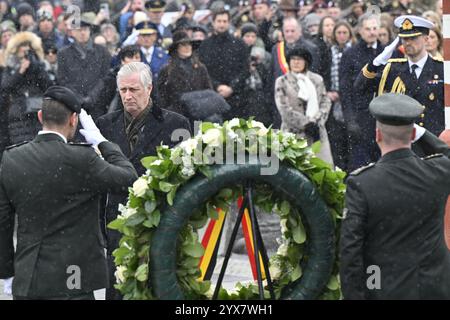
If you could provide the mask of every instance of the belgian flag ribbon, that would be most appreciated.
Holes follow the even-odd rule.
[[[205,252],[199,263],[201,274],[200,280],[210,280],[213,274],[214,270],[217,260],[217,255],[223,230],[225,218],[225,214],[222,209],[217,209],[218,213],[218,220],[211,219],[208,225],[202,240],[202,245],[205,250]]]
[[[278,63],[283,74],[283,75],[287,73],[289,71],[289,67],[286,59],[285,52],[285,42],[283,41],[277,43],[277,57]]]
[[[244,213],[242,220],[242,228],[245,240],[246,245],[247,253],[251,267],[252,273],[254,280],[257,280],[257,274],[255,256],[254,251],[254,247],[252,227],[252,223],[250,218],[249,213],[247,208],[245,208]],[[263,281],[266,277],[262,257],[260,253],[257,254],[260,260],[261,275]],[[240,209],[244,200],[241,196],[238,200],[238,208]]]

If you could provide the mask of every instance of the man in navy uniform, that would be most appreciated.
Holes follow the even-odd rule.
[[[433,23],[423,18],[409,15],[405,15],[397,18],[394,22],[399,29],[399,37],[386,47],[384,51],[362,69],[354,84],[355,92],[362,92],[373,91],[378,95],[388,92],[405,94],[412,97],[421,103],[425,108],[419,117],[418,124],[432,132],[433,134],[438,135],[444,130],[444,91],[443,62],[430,56],[425,47],[428,37],[429,29],[433,27]],[[402,41],[407,58],[390,59],[397,46],[400,37]]]
[[[134,27],[138,33],[137,44],[140,48],[142,61],[143,62],[149,65],[152,72],[153,80],[156,81],[158,76],[159,72],[165,64],[167,64],[169,57],[165,50],[158,46],[157,39],[157,32],[156,25],[148,21],[144,21],[138,24]]]
[[[4,153],[0,168],[0,279],[10,279],[14,277],[12,291],[15,299],[75,300],[94,299],[93,290],[104,288],[108,285],[108,272],[99,218],[101,195],[109,191],[125,191],[137,178],[136,171],[117,145],[107,141],[84,110],[80,114],[81,100],[71,90],[60,86],[52,86],[45,92],[42,108],[37,115],[44,128],[33,141],[10,147]],[[74,137],[79,118],[83,129],[79,130],[84,136],[89,144],[71,144],[66,142]],[[17,247],[14,253],[13,237],[15,214],[18,218]],[[98,148],[100,155],[92,147]]]
[[[166,3],[164,0],[150,0],[145,3],[145,6],[150,22],[156,25],[161,45],[165,48],[167,48],[171,41],[172,35],[170,28],[163,25],[161,21],[165,11]]]
[[[347,299],[450,299],[450,252],[446,246],[444,235],[444,218],[446,201],[450,192],[450,150],[447,145],[422,127],[413,124],[423,111],[422,105],[412,98],[401,94],[388,93],[375,98],[370,105],[370,112],[377,120],[376,141],[381,151],[382,157],[377,163],[361,168],[350,174],[347,180],[346,207],[341,229],[340,272],[343,295]],[[411,141],[433,154],[421,159],[411,149]]]

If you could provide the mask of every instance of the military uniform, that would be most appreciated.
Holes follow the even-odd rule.
[[[25,297],[29,299],[66,298],[79,296],[108,286],[108,272],[99,220],[100,196],[109,191],[123,192],[137,177],[136,171],[117,145],[106,141],[98,145],[103,160],[89,144],[67,144],[61,134],[53,132],[41,133],[31,142],[8,148],[4,153],[0,168],[0,279],[14,276],[13,293],[15,297]],[[17,241],[16,253],[14,252],[13,237],[15,214],[18,218]],[[76,280],[70,280],[71,274],[79,278],[79,287]]]
[[[445,127],[444,118],[444,87],[443,62],[428,55],[427,60],[417,81],[411,74],[408,59],[404,58],[394,59],[390,59],[382,71],[381,76],[377,77],[377,73],[374,69],[369,70],[369,64],[365,67],[356,80],[355,85],[359,91],[365,88],[371,88],[379,95],[388,92],[405,94],[415,99],[425,106],[424,111],[417,122],[421,126],[425,127],[435,135],[439,135]]]
[[[346,208],[341,230],[340,271],[343,294],[345,299],[450,299],[450,253],[445,244],[443,227],[446,201],[450,191],[450,151],[447,145],[427,131],[416,143],[430,152],[439,153],[421,159],[408,148],[402,148],[387,153],[376,163],[353,172],[347,179]],[[369,287],[367,283],[372,283],[369,277],[373,275],[373,271],[368,271],[370,266],[379,266],[379,287]],[[392,110],[404,106],[395,99],[388,102]],[[420,115],[420,105],[416,102],[419,109],[416,115]]]
[[[367,89],[372,90],[378,95],[388,92],[405,94],[419,101],[425,108],[418,119],[417,124],[426,128],[434,134],[439,135],[445,127],[444,118],[444,70],[442,60],[428,56],[418,79],[413,73],[410,66],[416,63],[408,62],[407,58],[390,59],[384,67],[377,67],[370,63],[363,68],[356,79],[354,86],[357,92],[367,92]],[[416,36],[421,34],[410,20],[405,19],[402,27],[409,29],[399,35],[404,37],[407,35]]]

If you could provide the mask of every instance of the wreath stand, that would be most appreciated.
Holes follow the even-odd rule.
[[[263,275],[262,277],[259,255],[261,254],[262,262],[266,276],[271,299],[275,301],[275,296],[269,270],[269,258],[262,238],[257,219],[254,206],[252,193],[253,189],[251,180],[247,180],[244,185],[244,196],[242,204],[239,209],[238,215],[232,231],[230,240],[227,247],[223,263],[219,275],[212,299],[217,300],[219,292],[225,273],[235,240],[238,232],[239,226],[243,218],[245,209],[248,209],[252,230],[252,238],[254,246],[254,260],[256,264],[256,270],[259,293],[259,298],[264,301]]]

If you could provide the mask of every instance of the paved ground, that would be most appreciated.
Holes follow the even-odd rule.
[[[251,280],[252,276],[248,258],[246,255],[241,255],[233,254],[231,258],[228,263],[227,270],[224,278],[223,285],[225,288],[230,289],[234,288],[236,283],[239,281],[244,282]],[[217,263],[214,274],[212,280],[215,283],[217,280],[223,260],[223,257],[219,257]],[[0,280],[0,300],[12,300],[12,296],[6,296],[3,292],[3,281]],[[105,296],[105,289],[94,292],[97,300],[104,300]]]

